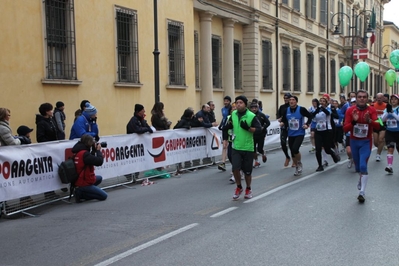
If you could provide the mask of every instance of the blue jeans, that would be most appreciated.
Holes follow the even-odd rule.
[[[107,196],[107,193],[97,186],[98,185],[102,182],[102,177],[97,175],[96,176],[96,181],[93,185],[81,187],[76,188],[74,193],[77,194],[80,199],[88,200],[95,199],[102,201],[102,200],[106,200]]]

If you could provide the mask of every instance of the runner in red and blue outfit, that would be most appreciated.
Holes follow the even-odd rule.
[[[375,108],[367,105],[368,93],[362,89],[356,92],[356,105],[348,108],[345,114],[344,131],[347,132],[351,132],[350,139],[350,145],[356,170],[360,175],[358,184],[359,194],[357,199],[362,204],[365,200],[365,193],[368,177],[368,172],[367,165],[369,157],[371,153],[372,145],[372,137],[373,129],[378,130],[380,126]]]

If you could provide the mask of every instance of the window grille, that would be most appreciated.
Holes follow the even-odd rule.
[[[294,75],[293,79],[294,83],[293,90],[296,91],[300,92],[301,90],[301,53],[299,49],[294,49],[293,52],[293,59]]]
[[[185,79],[185,61],[184,38],[184,28],[183,23],[171,21],[168,22],[168,35],[169,55],[168,53],[169,59],[169,85],[179,85],[186,86]]]
[[[326,60],[324,56],[320,56],[320,92],[326,93]]]
[[[273,89],[273,85],[272,72],[273,68],[272,61],[272,45],[270,41],[264,40],[262,43],[262,85],[263,89]]]
[[[314,92],[314,57],[313,53],[308,53],[307,56],[307,79],[308,87],[307,91],[310,92]]]
[[[331,93],[336,93],[336,62],[333,58],[330,62],[330,66],[331,82]]]
[[[136,83],[140,83],[139,78],[139,69],[138,46],[138,34],[137,13],[132,10],[121,8],[117,8],[116,13],[117,39],[118,70],[117,68],[118,83],[119,82]]]
[[[213,88],[222,88],[222,56],[221,58],[222,53],[221,44],[222,46],[221,38],[218,36],[212,36],[212,70],[213,84]]]
[[[282,57],[283,61],[283,90],[287,91],[291,90],[291,73],[290,54],[290,48],[287,46],[283,46],[282,49],[282,53],[283,53]]]
[[[195,65],[195,84],[196,88],[198,88],[200,87],[199,76],[199,41],[198,32],[196,31],[194,31],[194,47]]]
[[[300,11],[300,0],[294,0],[294,7],[293,5],[294,10]]]
[[[46,54],[47,58],[46,67],[46,79],[54,79],[77,80],[76,63],[75,31],[74,10],[74,0],[44,0],[45,10],[46,32]]]
[[[320,0],[320,23],[326,25],[327,25],[327,0]]]
[[[241,61],[241,43],[238,41],[234,41],[234,85],[236,90],[242,88],[242,83],[241,74],[242,70]]]

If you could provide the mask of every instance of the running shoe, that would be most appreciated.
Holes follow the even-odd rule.
[[[298,167],[297,166],[294,174],[294,176],[299,176],[302,174],[298,171]]]
[[[324,170],[323,166],[319,166],[316,170],[316,172],[324,171]]]
[[[244,198],[247,199],[251,199],[252,197],[252,190],[251,190],[247,188],[245,191],[245,195]]]
[[[314,153],[315,151],[315,147],[312,147],[309,151],[310,153]]]
[[[364,203],[365,202],[365,198],[363,193],[360,193],[357,199],[358,199],[359,203]]]
[[[266,155],[264,154],[263,153],[262,158],[263,163],[266,163],[267,159]]]
[[[229,180],[233,185],[235,183],[235,179],[233,174],[232,173]]]
[[[360,176],[357,186],[358,190],[361,190],[361,176]]]
[[[260,167],[260,163],[257,161],[256,160],[253,167],[255,167],[253,168]]]
[[[393,172],[393,171],[392,167],[388,166],[385,168],[385,171],[389,173],[390,174],[394,173]]]
[[[324,159],[323,166],[326,167],[329,165],[327,161],[325,160]]]
[[[335,163],[339,162],[341,159],[339,155],[335,153],[332,153],[332,157],[334,162]]]
[[[233,196],[233,200],[238,200],[240,196],[243,191],[243,190],[244,189],[240,188],[237,187],[235,191],[235,194]]]
[[[286,158],[285,160],[284,167],[288,167],[290,160],[290,158]]]
[[[218,170],[225,171],[226,171],[225,163],[222,163],[218,165]]]
[[[353,164],[353,159],[347,159],[349,160],[347,166],[347,168],[350,168],[348,169],[352,168]]]
[[[381,159],[380,155],[377,154],[376,157],[376,161],[379,162],[381,161]]]
[[[302,164],[303,163],[299,162],[297,164],[297,170],[299,174],[301,174],[303,169],[302,168]]]

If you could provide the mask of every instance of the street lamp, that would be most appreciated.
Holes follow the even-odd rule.
[[[388,63],[389,61],[389,59],[387,57],[388,51],[389,53],[389,48],[390,46],[391,50],[395,50],[396,49],[392,46],[388,44],[386,45],[384,45],[381,49],[381,50],[384,55],[384,57],[382,58],[384,62],[384,63]],[[384,52],[384,48],[386,47],[386,49]]]
[[[352,30],[350,35],[346,37],[352,37],[351,44],[351,66],[353,70],[354,68],[354,42],[358,25],[358,17],[362,14],[366,12],[372,12],[372,10],[363,10],[358,13],[360,14],[355,14],[355,10],[356,9],[352,8],[352,20],[351,22],[351,17],[347,14],[343,12],[339,12],[334,14],[331,18],[331,22],[334,27],[335,25],[335,29],[333,33],[334,37],[337,38],[342,34],[339,29],[342,22],[341,18],[338,20],[338,24],[334,24],[334,17],[337,15],[344,15],[348,18],[349,24],[349,30]],[[366,34],[367,38],[371,37],[373,33],[373,29],[372,29],[370,24],[368,24],[368,29],[367,27]],[[354,78],[352,74],[351,83],[351,91],[354,91]]]

